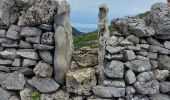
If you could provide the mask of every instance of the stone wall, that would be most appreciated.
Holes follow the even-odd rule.
[[[100,50],[106,50],[98,53],[104,53],[100,54],[99,59],[104,56],[104,60],[100,62],[104,65],[101,67],[99,67],[100,73],[101,75],[99,79],[101,78],[104,80],[98,84],[100,85],[93,87],[93,94],[104,99],[113,100],[170,100],[169,91],[170,93],[170,81],[169,77],[170,63],[170,21],[170,9],[167,4],[161,3],[156,3],[151,7],[151,11],[149,15],[144,19],[140,19],[136,17],[127,17],[119,19],[114,19],[111,24],[117,27],[117,32],[110,33],[110,37],[106,39],[106,42],[104,42],[100,39],[109,33],[106,32],[107,28],[103,27],[99,27],[99,34],[102,30],[103,35],[99,35],[99,43],[104,43],[106,44],[99,45]],[[102,10],[102,12],[100,8],[100,13],[104,13],[101,15],[105,15],[107,12],[106,10]],[[103,25],[108,22],[102,22]],[[99,20],[99,26],[101,23]],[[98,17],[102,18],[101,16]]]

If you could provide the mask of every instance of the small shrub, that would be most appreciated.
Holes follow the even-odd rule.
[[[41,94],[38,92],[32,92],[31,95],[31,99],[34,100],[40,100]]]

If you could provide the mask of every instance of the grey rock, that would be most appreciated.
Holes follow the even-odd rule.
[[[143,72],[139,74],[138,73],[137,80],[138,82],[142,83],[153,80],[155,78],[153,72]]]
[[[0,94],[1,100],[9,100],[10,96],[11,98],[11,93],[7,91],[0,87]]]
[[[28,42],[33,43],[40,43],[40,36],[35,36],[37,37],[27,37],[24,39]]]
[[[33,47],[34,49],[39,50],[53,50],[54,48],[54,46],[41,44],[34,44]]]
[[[12,66],[19,67],[21,66],[21,59],[15,58],[12,64]]]
[[[126,46],[125,49],[127,50],[140,51],[142,49],[140,47],[132,46]]]
[[[108,54],[108,55],[105,56],[106,59],[111,60],[123,60],[124,58],[123,54],[119,54],[115,55],[117,54],[113,55]]]
[[[151,95],[150,100],[170,100],[170,96],[165,94],[157,94],[152,96]]]
[[[149,100],[148,96],[144,95],[135,95],[134,97],[129,100]]]
[[[110,52],[108,53],[116,53],[120,52],[124,50],[124,47],[118,47],[106,46],[106,50]]]
[[[21,36],[26,37],[33,37],[40,36],[42,34],[42,30],[39,29],[35,27],[22,27],[21,30]]]
[[[136,56],[134,52],[132,51],[134,50],[126,50],[123,52],[125,60],[132,60],[136,58]]]
[[[129,71],[126,71],[125,75],[125,79],[128,84],[132,84],[136,82],[136,77],[133,71],[131,70],[127,70]]]
[[[151,60],[149,58],[142,56],[136,56],[136,60]]]
[[[157,69],[153,71],[156,79],[159,81],[165,81],[167,77],[168,77],[170,72],[167,70],[161,70]]]
[[[151,65],[149,60],[133,60],[128,62],[127,63],[126,61],[125,66],[137,72],[139,72],[150,71],[151,69]]]
[[[139,38],[133,35],[130,35],[125,39],[130,40],[128,41],[135,43],[133,44],[138,44],[139,42]]]
[[[131,95],[135,94],[136,91],[133,86],[127,86],[126,89],[126,95]]]
[[[1,25],[4,25],[9,26],[17,21],[17,19],[19,15],[19,10],[16,4],[15,5],[15,0],[1,0],[0,3],[1,4],[0,7],[0,13],[1,11],[0,19]]]
[[[12,60],[6,60],[0,59],[0,65],[11,65],[12,64]]]
[[[137,47],[140,47],[142,49],[149,49],[149,44],[137,44]]]
[[[164,81],[166,82],[161,82],[160,85],[160,92],[162,93],[166,93],[170,91],[170,82],[168,82]]]
[[[163,47],[163,46],[158,40],[154,39],[151,37],[147,38],[147,40],[148,44],[158,46]]]
[[[158,61],[152,60],[150,60],[150,61],[152,68],[153,69],[159,68],[158,67]]]
[[[21,57],[35,60],[39,60],[39,56],[37,52],[35,52],[27,51],[23,49],[24,50],[19,50],[17,51],[17,55],[21,56]]]
[[[20,100],[18,96],[12,96],[8,99],[11,100]]]
[[[93,91],[94,95],[105,98],[118,97],[124,97],[125,95],[125,88],[121,88],[109,87],[99,86],[95,86],[94,88],[93,86]]]
[[[134,85],[135,88],[137,92],[142,94],[147,95],[145,94],[152,95],[157,94],[159,91],[159,82],[155,80],[150,80],[152,81],[148,81],[144,83],[142,82],[137,81]]]
[[[111,37],[106,40],[106,45],[110,46],[115,47],[118,45],[118,38],[114,36]]]
[[[49,78],[41,78],[33,77],[33,78],[28,80],[28,83],[32,86],[34,87],[41,92],[46,93],[53,92],[57,90],[58,90],[59,86],[60,85],[56,83],[53,79]]]
[[[6,37],[7,38],[11,39],[16,40],[20,39],[20,27],[19,26],[11,25],[7,32]]]
[[[39,51],[39,56],[40,54],[41,59],[47,63],[52,64],[53,62],[53,57],[51,53],[52,52],[46,51]]]
[[[0,43],[0,52],[4,50],[4,48]]]
[[[38,0],[33,0],[32,2],[25,11],[24,10],[22,14],[19,18],[18,25],[21,26],[33,26],[38,25],[43,23],[46,24],[50,23],[54,18],[54,14],[56,13],[58,5],[58,2],[54,0],[50,1],[43,0],[37,1]],[[28,2],[30,1],[26,1]],[[25,3],[27,4],[29,3]]]
[[[164,44],[165,48],[170,49],[170,41],[165,41]]]
[[[13,40],[8,39],[4,39],[1,41],[1,45],[4,47],[10,47],[8,48],[13,47],[14,48],[18,47],[18,42]]]
[[[5,38],[6,36],[6,30],[0,29],[0,38]]]
[[[4,66],[0,66],[0,72],[5,72],[9,73],[10,71],[10,69],[8,67]]]
[[[43,77],[51,77],[52,76],[53,70],[52,66],[48,64],[41,61],[39,62],[38,63],[35,67],[33,71],[34,72],[36,76]]]
[[[156,53],[149,52],[147,58],[151,59],[156,60],[158,56],[158,54]]]
[[[31,94],[33,91],[33,90],[29,88],[26,88],[20,91],[20,96],[21,100],[31,100]]]
[[[170,52],[169,50],[161,47],[157,46],[150,45],[149,50],[150,51],[156,53],[165,54],[169,54]]]
[[[32,44],[28,42],[20,40],[19,45],[19,47],[25,49],[29,49],[33,48]]]
[[[108,67],[107,66],[104,70],[105,75],[109,77],[110,78],[123,78],[124,74],[124,63],[123,63],[119,61],[113,60]]]
[[[41,24],[39,27],[40,29],[48,31],[52,31],[53,30],[53,26],[49,24]]]
[[[52,32],[45,32],[47,33],[43,33],[41,39],[41,43],[43,44],[52,45],[54,42],[54,33]]]
[[[144,56],[146,57],[148,54],[148,52],[146,51],[139,51],[141,52],[136,52],[137,55]]]
[[[10,73],[6,74],[6,76],[5,80],[0,83],[2,87],[8,90],[20,90],[24,89],[24,86],[26,82],[25,79],[24,75],[20,73],[16,72],[12,73]]]
[[[167,70],[170,70],[170,57],[166,55],[159,55],[158,60],[159,64],[159,68],[165,70],[163,69]]]
[[[22,67],[27,67],[34,66],[38,63],[37,62],[36,60],[27,59],[23,59],[22,63]]]
[[[26,67],[10,67],[10,69],[12,72],[16,72],[14,71],[21,73],[25,76],[30,76],[34,75],[33,70],[33,69]]]
[[[118,81],[104,80],[102,84],[103,85],[107,87],[111,87],[124,88],[125,86],[125,82],[122,80]]]
[[[17,53],[16,49],[11,49],[9,50],[5,50],[1,52],[0,51],[0,56],[5,59],[15,59],[17,56],[16,51]]]
[[[122,41],[118,44],[121,46],[133,46],[134,44],[126,39]]]

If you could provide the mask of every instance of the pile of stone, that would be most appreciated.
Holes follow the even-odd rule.
[[[170,93],[170,81],[169,77],[170,69],[170,43],[169,39],[170,31],[170,9],[167,4],[161,3],[157,3],[152,6],[151,12],[147,19],[132,18],[130,17],[119,19],[114,19],[111,23],[117,26],[118,32],[111,33],[110,37],[106,39],[104,47],[105,51],[103,63],[104,63],[102,74],[103,79],[98,86],[93,87],[93,91],[94,95],[107,99],[124,100],[170,100],[169,91]],[[106,35],[107,33],[102,32]]]

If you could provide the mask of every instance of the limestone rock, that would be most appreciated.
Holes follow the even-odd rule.
[[[4,66],[0,66],[0,72],[8,72],[9,74],[10,70],[8,67]]]
[[[136,57],[135,53],[131,50],[125,50],[123,54],[124,54],[125,60],[132,60],[136,58]]]
[[[170,100],[170,96],[165,94],[157,94],[152,96],[151,95],[150,100]]]
[[[17,55],[21,56],[21,57],[30,59],[37,60],[39,59],[39,56],[37,52],[33,52],[22,49],[23,50],[18,50],[17,53]]]
[[[53,70],[52,66],[48,64],[41,61],[39,62],[38,63],[35,67],[33,71],[35,74],[36,75],[42,77],[51,77],[52,75]]]
[[[0,29],[0,38],[5,38],[6,36],[6,30],[2,29]]]
[[[33,91],[33,90],[29,88],[26,88],[20,91],[20,96],[21,100],[31,100],[31,94]]]
[[[0,94],[1,100],[7,100],[11,97],[11,93],[7,91],[0,87]]]
[[[11,65],[12,64],[12,60],[6,60],[0,59],[0,65]]]
[[[36,60],[27,59],[23,59],[22,63],[22,67],[27,67],[34,66],[38,63],[37,62]]]
[[[111,53],[117,53],[125,49],[124,47],[118,47],[106,46],[106,50],[110,52]]]
[[[54,46],[41,44],[34,44],[33,47],[34,49],[39,50],[53,50],[54,48]]]
[[[121,97],[125,96],[125,88],[121,88],[109,87],[99,86],[95,86],[94,88],[93,86],[93,91],[94,95],[105,98],[117,97]]]
[[[161,69],[166,70],[170,70],[170,57],[166,55],[161,55],[158,57],[159,67]]]
[[[49,24],[41,24],[39,27],[40,29],[48,31],[52,31],[53,30],[53,26]]]
[[[165,41],[164,46],[166,47],[164,48],[170,49],[170,41]]]
[[[19,67],[21,66],[21,59],[15,58],[12,64],[12,66]]]
[[[1,42],[1,44],[3,47],[14,48],[18,47],[18,42],[14,40],[7,39],[3,39]]]
[[[123,78],[124,74],[124,63],[123,63],[119,61],[113,60],[110,65],[106,68],[105,69],[104,71],[105,75],[109,77],[110,78]]]
[[[118,44],[118,38],[114,36],[113,36],[109,38],[108,38],[106,42],[106,45],[109,46],[116,47]]]
[[[92,87],[96,85],[97,81],[96,80],[95,74],[95,70],[91,68],[87,68],[87,69],[78,70],[74,71],[69,71],[66,75],[66,79],[67,91],[73,93],[81,95],[83,94],[86,95],[90,95],[91,93]]]
[[[32,44],[28,42],[20,40],[19,45],[19,47],[25,49],[29,49],[33,48]]]
[[[133,71],[132,70],[128,70],[125,74],[125,79],[128,84],[132,84],[136,82],[136,77]]]
[[[37,37],[27,37],[24,39],[28,42],[32,43],[36,43],[36,44],[40,43],[40,36],[35,36]]]
[[[15,49],[11,49],[9,50],[5,50],[1,52],[0,51],[0,56],[5,59],[15,59],[17,57],[16,50]]]
[[[22,27],[21,30],[21,36],[26,37],[33,37],[40,36],[42,34],[42,30],[39,29],[35,27]]]
[[[170,53],[170,51],[167,49],[157,46],[150,45],[149,50],[150,51],[156,53],[165,54],[165,55]]]
[[[137,37],[133,35],[130,35],[125,39],[130,40],[128,41],[135,43],[133,44],[138,44],[140,42],[138,37]]]
[[[154,70],[154,74],[156,79],[159,81],[165,81],[167,77],[168,77],[170,72],[167,70],[162,70],[156,69],[158,70]]]
[[[24,75],[20,73],[16,72],[12,73],[10,73],[5,75],[6,79],[5,77],[5,80],[0,83],[2,87],[8,90],[20,90],[24,89],[24,86],[26,82],[25,79]]]
[[[43,44],[52,45],[54,42],[54,33],[52,32],[46,32],[48,33],[43,33],[41,39],[41,43]]]
[[[160,92],[162,93],[166,93],[170,91],[170,82],[168,82],[164,81],[166,82],[161,82],[160,85]]]
[[[125,66],[137,72],[139,72],[150,71],[151,69],[151,65],[149,60],[133,60],[128,62],[127,63],[126,61]]]
[[[112,80],[114,81],[108,80],[104,80],[102,84],[103,85],[109,87],[123,88],[125,87],[125,82],[122,80],[118,81]]]
[[[52,56],[51,52],[47,51],[39,51],[39,56],[40,54],[41,59],[47,63],[52,64],[53,62],[53,54]]]
[[[32,86],[34,87],[41,92],[46,93],[53,92],[57,90],[58,90],[59,86],[60,85],[56,83],[53,79],[49,78],[41,78],[33,77],[33,78],[28,80],[28,83]]]
[[[20,27],[19,26],[11,25],[7,32],[6,37],[7,38],[11,39],[16,40],[20,39]]]

